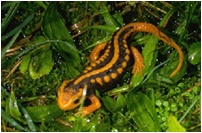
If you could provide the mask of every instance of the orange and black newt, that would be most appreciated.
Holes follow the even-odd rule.
[[[121,28],[113,34],[111,40],[108,42],[100,44],[93,49],[90,56],[91,63],[78,77],[72,80],[65,80],[62,84],[58,91],[58,95],[57,102],[60,109],[65,110],[69,110],[73,109],[77,107],[81,104],[82,95],[85,88],[87,91],[86,96],[91,102],[90,106],[83,107],[82,112],[82,117],[93,112],[101,107],[101,103],[94,93],[96,89],[102,92],[106,90],[111,88],[114,83],[119,80],[124,73],[127,67],[133,62],[134,62],[132,73],[136,75],[137,73],[141,73],[144,66],[144,61],[142,56],[136,48],[132,46],[130,46],[128,42],[133,35],[138,32],[145,32],[154,34],[157,37],[164,42],[173,47],[178,51],[179,55],[179,63],[176,69],[171,73],[170,77],[174,76],[181,68],[183,63],[183,53],[181,49],[173,40],[168,37],[157,28],[153,25],[149,23],[139,22],[141,23],[131,23]]]

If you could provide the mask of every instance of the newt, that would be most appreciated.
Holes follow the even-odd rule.
[[[79,76],[74,79],[70,80],[64,80],[57,93],[58,98],[57,99],[57,103],[60,109],[65,111],[73,109],[79,106],[81,103],[82,96],[85,89],[86,93],[85,97],[91,101],[90,105],[82,107],[81,115],[85,116],[95,111],[101,107],[101,103],[95,94],[95,90],[98,90],[99,92],[103,92],[110,89],[114,87],[114,83],[116,83],[123,75],[127,67],[134,63],[132,67],[132,73],[135,75],[139,73],[141,74],[144,67],[144,60],[140,52],[135,47],[130,45],[129,43],[132,36],[137,33],[140,32],[152,33],[161,40],[171,46],[177,50],[179,57],[179,63],[175,70],[171,73],[170,77],[173,77],[181,68],[183,64],[183,60],[184,56],[182,51],[180,47],[171,39],[162,32],[156,27],[150,23],[140,22],[136,22],[134,23],[130,23],[124,26],[115,32],[112,36],[110,41],[103,43],[97,45],[92,51],[89,57],[90,61],[91,61],[89,65]]]

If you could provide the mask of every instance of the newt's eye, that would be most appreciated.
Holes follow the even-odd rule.
[[[74,104],[78,104],[80,100],[77,98],[74,100]]]

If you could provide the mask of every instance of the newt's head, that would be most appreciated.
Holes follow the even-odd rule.
[[[75,90],[77,89],[70,88],[66,88],[69,81],[67,80],[65,80],[62,84],[60,88],[59,89],[57,95],[58,93],[57,103],[60,109],[63,110],[70,110],[75,108],[81,104],[82,95],[83,91],[83,89]]]

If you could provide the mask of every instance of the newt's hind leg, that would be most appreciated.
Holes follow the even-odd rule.
[[[139,72],[142,76],[142,71],[144,67],[144,60],[141,54],[138,50],[137,48],[136,50],[136,48],[132,46],[130,47],[134,58],[135,64],[134,62],[132,73],[135,75],[137,75]]]
[[[96,46],[95,47],[92,51],[89,57],[90,61],[92,62],[96,61],[99,57],[100,51],[102,51],[105,47],[107,43],[108,42],[104,42],[102,43],[101,43]]]

